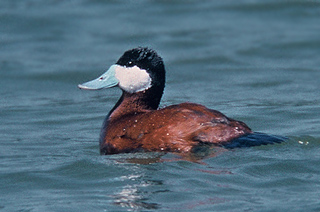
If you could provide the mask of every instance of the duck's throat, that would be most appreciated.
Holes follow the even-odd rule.
[[[132,94],[127,92],[123,91],[123,94],[114,107],[110,112],[108,116],[109,119],[116,119],[121,117],[122,116],[134,113],[138,113],[147,111],[151,110],[155,110],[158,108],[162,94],[160,96],[150,95],[153,92],[144,91]]]

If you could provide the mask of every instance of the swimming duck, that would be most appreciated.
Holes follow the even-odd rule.
[[[131,152],[144,151],[172,152],[185,153],[191,152],[197,147],[204,144],[222,146],[232,148],[242,146],[248,146],[282,142],[281,138],[273,137],[260,133],[253,133],[251,129],[243,122],[234,120],[215,110],[210,109],[202,105],[193,103],[183,103],[162,108],[158,108],[165,86],[165,68],[162,58],[152,49],[139,47],[126,51],[115,64],[110,67],[106,72],[96,79],[77,86],[81,89],[94,90],[118,86],[122,91],[122,95],[105,119],[100,136],[100,154],[106,154],[127,153]]]

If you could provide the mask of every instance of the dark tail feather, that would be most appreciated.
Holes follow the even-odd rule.
[[[287,140],[287,138],[282,136],[278,136],[265,134],[264,133],[254,132],[255,133],[248,134],[238,138],[234,139],[231,141],[227,143],[223,144],[223,147],[230,149],[237,148],[247,147],[264,145],[277,143],[281,143]]]

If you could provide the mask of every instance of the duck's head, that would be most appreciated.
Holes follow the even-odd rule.
[[[77,86],[82,89],[93,90],[97,90],[105,88],[109,88],[117,86],[121,88],[125,94],[130,94],[134,95],[142,92],[145,99],[153,99],[151,107],[152,108],[157,108],[159,104],[161,97],[163,93],[165,82],[165,70],[162,58],[153,50],[146,48],[139,47],[126,51],[119,59],[116,63],[109,68],[106,72],[96,79],[90,81]]]

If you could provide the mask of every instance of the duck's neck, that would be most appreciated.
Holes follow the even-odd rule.
[[[162,94],[162,92],[160,93],[155,93],[155,92],[151,90],[146,90],[148,91],[144,91],[132,94],[124,91],[123,92],[121,97],[113,108],[108,115],[108,119],[110,120],[119,118],[122,116],[129,114],[143,112],[150,110],[155,110],[158,108]]]

